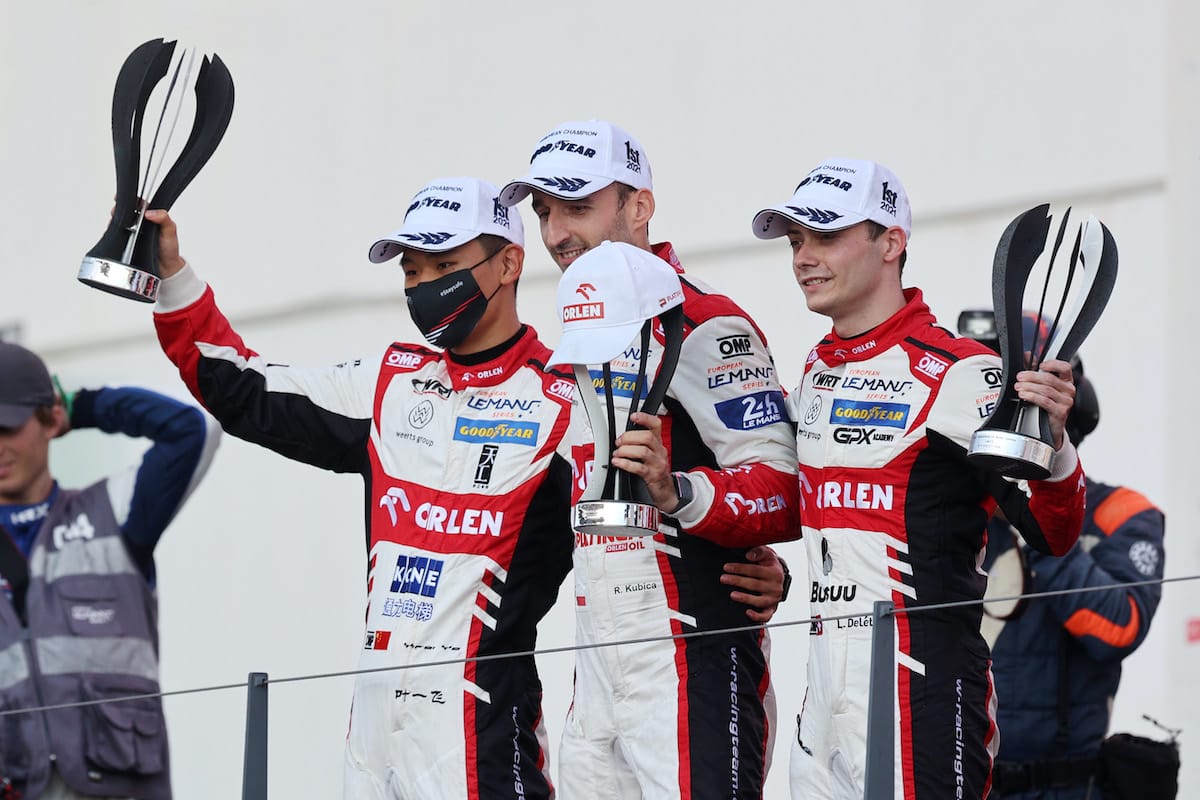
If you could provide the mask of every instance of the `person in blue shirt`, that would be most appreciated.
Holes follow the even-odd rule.
[[[158,644],[153,551],[164,531],[207,470],[221,430],[199,408],[138,388],[83,389],[68,396],[57,390],[42,359],[19,345],[0,341],[0,709],[7,711],[158,692]],[[0,718],[0,797],[167,799],[171,796],[166,735],[160,700],[152,697],[117,703],[12,714]],[[84,427],[153,441],[139,463],[79,490],[64,488],[54,479],[50,464],[50,442]]]

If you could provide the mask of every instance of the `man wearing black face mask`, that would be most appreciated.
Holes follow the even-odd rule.
[[[164,211],[147,212],[147,218],[160,224],[161,289],[154,319],[161,344],[193,393],[231,434],[325,469],[363,474],[367,493],[369,558],[367,615],[361,665],[366,670],[534,649],[537,623],[550,607],[570,566],[573,540],[568,515],[572,475],[564,444],[575,387],[570,374],[543,370],[551,352],[517,316],[514,290],[523,265],[523,233],[519,214],[497,204],[497,188],[472,178],[434,180],[413,198],[401,229],[372,245],[369,259],[381,263],[400,255],[410,313],[427,341],[446,350],[394,342],[378,357],[318,370],[270,364],[244,345],[215,304],[212,291],[180,257],[175,225]],[[540,710],[541,687],[531,655],[362,674],[357,681],[345,760],[345,798],[551,797]]]

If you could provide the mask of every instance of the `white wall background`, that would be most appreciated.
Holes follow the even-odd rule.
[[[1200,20],[1185,0],[981,4],[768,2],[715,7],[618,1],[601,4],[362,2],[316,5],[247,0],[157,4],[50,1],[2,6],[0,29],[0,329],[15,325],[69,385],[137,383],[182,396],[182,386],[154,341],[148,308],[89,290],[73,280],[80,258],[103,233],[114,188],[108,124],[113,80],[124,56],[140,42],[162,35],[221,54],[238,86],[233,122],[216,155],[174,208],[184,246],[249,344],[275,361],[318,365],[375,353],[393,339],[415,339],[395,267],[367,264],[369,243],[399,223],[411,193],[437,175],[475,174],[500,183],[521,172],[537,139],[559,121],[597,116],[616,120],[640,138],[654,167],[658,208],[651,234],[674,241],[690,271],[741,301],[768,333],[786,386],[796,384],[806,352],[828,325],[805,310],[783,245],[753,239],[748,222],[758,208],[785,198],[803,173],[828,154],[870,157],[888,164],[905,180],[916,214],[907,275],[950,327],[961,307],[990,305],[990,266],[997,237],[1014,215],[1039,202],[1068,203],[1102,217],[1120,244],[1122,273],[1111,305],[1082,352],[1103,404],[1103,423],[1082,450],[1090,474],[1141,489],[1169,513],[1169,574],[1197,573],[1195,463],[1188,436],[1197,381],[1190,354],[1197,283],[1188,239],[1197,211],[1198,71],[1190,39]],[[240,682],[252,670],[276,678],[354,668],[361,639],[364,565],[361,488],[356,478],[328,475],[227,438],[211,473],[158,549],[165,689]],[[1200,767],[1187,741],[1196,739],[1198,650],[1185,636],[1200,588],[1172,584],[1148,641],[1128,662],[1113,727],[1145,733],[1144,712],[1187,731],[1182,798],[1200,792]],[[341,678],[276,685],[271,692],[271,796],[337,797],[350,682]],[[240,790],[244,693],[237,690],[168,700],[176,792],[180,799],[236,796]],[[807,630],[792,626],[773,636],[781,728],[767,797],[786,797],[787,747],[803,687]],[[137,455],[142,446],[81,432],[55,445],[55,470],[68,485],[90,479]],[[521,296],[522,313],[552,344],[557,338],[552,291],[557,272],[537,241],[533,215],[521,208],[531,238]],[[547,720],[555,745],[571,690],[570,654],[542,658]],[[542,647],[572,643],[571,604],[560,603],[542,625]],[[807,614],[802,592],[776,619],[800,619]],[[804,572],[801,547],[783,546],[795,570]]]

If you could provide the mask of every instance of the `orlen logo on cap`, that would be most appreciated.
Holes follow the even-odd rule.
[[[604,302],[596,302],[594,303],[585,303],[565,305],[562,310],[562,322],[564,323],[589,319],[602,319],[605,317]]]

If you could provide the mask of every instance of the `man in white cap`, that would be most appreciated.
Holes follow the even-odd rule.
[[[799,387],[788,399],[798,429],[797,443],[813,616],[837,620],[815,624],[810,649],[806,698],[790,760],[793,798],[861,798],[864,791],[872,606],[882,599],[915,613],[896,615],[894,797],[929,799],[986,796],[997,742],[988,649],[980,634],[981,607],[974,605],[921,613],[918,606],[982,598],[987,578],[981,569],[986,521],[998,504],[1035,547],[1060,556],[1077,539],[1083,515],[1084,485],[1080,463],[1064,428],[1074,395],[1070,364],[1053,359],[1016,375],[1018,396],[1048,412],[1056,451],[1049,479],[1029,482],[1027,491],[966,460],[970,440],[999,395],[1001,371],[997,355],[976,341],[957,338],[937,325],[918,288],[903,289],[901,279],[911,227],[910,200],[895,174],[875,162],[838,158],[824,161],[807,174],[788,201],[757,213],[752,226],[758,238],[788,238],[793,270],[809,309],[829,317],[834,329],[810,352]]]
[[[414,196],[401,228],[374,243],[368,256],[376,263],[400,257],[411,316],[428,341],[445,350],[395,342],[373,357],[322,369],[301,369],[270,363],[245,346],[216,306],[212,291],[180,257],[174,222],[162,211],[147,214],[162,227],[160,254],[163,278],[154,319],[161,343],[189,387],[231,433],[285,455],[332,471],[361,473],[366,483],[369,546],[368,605],[361,665],[365,669],[411,666],[430,661],[483,658],[433,667],[372,672],[358,677],[345,758],[345,797],[364,800],[493,797],[552,798],[541,713],[541,686],[530,654],[488,661],[487,657],[533,650],[537,624],[552,604],[571,561],[569,510],[572,475],[566,441],[575,388],[571,373],[544,369],[551,352],[517,316],[515,295],[524,257],[521,216],[496,202],[497,187],[468,177],[434,180]]]
[[[629,133],[608,122],[593,120],[561,124],[537,142],[527,174],[503,188],[500,201],[511,206],[530,194],[547,250],[562,269],[606,240],[630,244],[666,263],[679,274],[683,291],[684,339],[662,418],[638,413],[631,420],[643,429],[621,433],[611,463],[644,479],[655,504],[668,518],[658,536],[632,542],[577,532],[574,554],[577,638],[580,645],[734,628],[770,613],[748,611],[742,604],[754,591],[731,597],[724,582],[756,579],[779,563],[765,543],[796,538],[800,526],[793,433],[771,357],[761,332],[733,301],[685,275],[671,243],[651,244],[647,228],[655,207],[650,164],[642,146]],[[564,797],[760,798],[774,738],[774,703],[768,671],[768,638],[761,630],[654,641],[618,647],[586,647],[577,654],[575,694],[560,749],[560,784]],[[633,342],[609,364],[622,419],[629,407],[639,362],[646,359],[648,376],[655,376],[662,356],[662,342],[655,336],[646,352]],[[574,468],[586,476],[592,456],[590,446],[579,449]],[[767,571],[749,559],[770,561]]]

